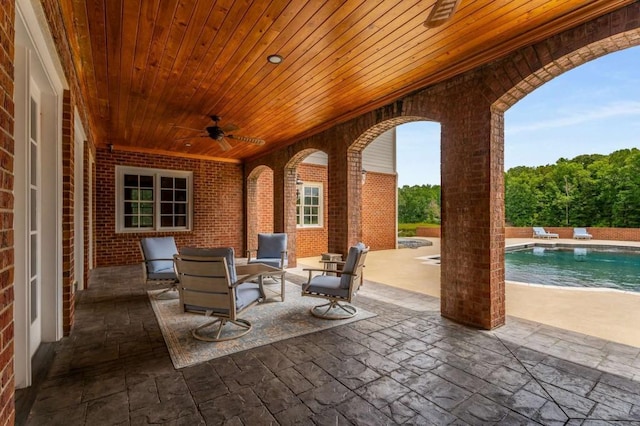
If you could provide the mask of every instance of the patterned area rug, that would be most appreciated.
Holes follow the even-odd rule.
[[[353,318],[345,320],[324,320],[312,316],[308,310],[313,306],[324,303],[322,299],[301,296],[300,286],[286,281],[286,293],[285,302],[280,302],[279,297],[271,299],[250,308],[239,316],[253,323],[253,329],[247,334],[237,339],[221,342],[205,342],[194,339],[190,331],[210,319],[198,314],[181,312],[176,293],[166,293],[175,298],[157,299],[152,296],[162,290],[148,291],[151,303],[162,332],[175,368],[182,368],[241,351],[273,343],[282,340],[326,329],[375,316],[375,314],[360,308],[358,314]],[[354,306],[358,306],[356,297]]]

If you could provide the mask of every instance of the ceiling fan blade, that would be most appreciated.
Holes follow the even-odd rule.
[[[172,140],[177,141],[178,141],[190,139],[201,138],[208,138],[209,136],[205,134],[206,135],[195,135],[186,137],[176,138]]]
[[[229,125],[222,126],[221,129],[226,133],[232,132],[240,129],[239,128],[237,125],[233,124],[227,124]]]
[[[265,144],[265,141],[261,139],[243,136],[235,135],[227,135],[227,137],[233,139],[249,143],[260,146]]]
[[[227,142],[225,138],[218,138],[220,139],[215,139],[218,143],[223,151],[228,151],[230,148],[231,150],[231,145]]]
[[[201,129],[197,129],[188,127],[180,126],[174,124],[172,127],[180,129],[190,130],[195,131],[201,132],[203,130]]]

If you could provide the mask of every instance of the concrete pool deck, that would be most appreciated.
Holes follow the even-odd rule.
[[[640,348],[640,293],[626,292],[604,289],[563,288],[531,284],[515,283],[506,281],[506,315],[525,319]],[[413,249],[407,248],[392,250],[371,251],[367,258],[365,273],[366,280],[417,292],[440,298],[440,266],[427,258],[440,254],[440,238],[426,238],[434,244]],[[583,244],[640,246],[640,242],[625,242],[621,241],[557,239],[552,240],[528,239],[507,239],[506,245],[533,243],[560,243],[578,245]],[[320,256],[298,259],[297,274],[305,267],[318,268]]]

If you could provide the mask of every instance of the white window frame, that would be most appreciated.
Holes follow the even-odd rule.
[[[324,205],[323,182],[305,182],[298,187],[299,192],[300,196],[298,198],[301,202],[301,204],[298,204],[296,199],[296,208],[300,207],[303,213],[305,205],[303,201],[304,197],[305,188],[318,188],[319,190],[318,220],[318,224],[304,224],[304,214],[300,215],[296,214],[297,228],[324,228]],[[299,218],[302,223],[298,223]]]
[[[193,226],[193,172],[187,171],[172,170],[125,166],[116,166],[116,233],[143,233],[166,232],[187,232],[192,230]],[[154,226],[145,228],[126,228],[124,225],[124,176],[128,174],[153,176],[154,180],[154,191],[153,204],[154,208],[153,219]],[[161,213],[160,209],[161,197],[161,179],[164,177],[177,178],[185,178],[187,182],[187,226],[183,227],[165,227],[161,226]]]

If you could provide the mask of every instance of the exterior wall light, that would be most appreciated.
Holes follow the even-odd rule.
[[[361,173],[362,177],[362,185],[364,185],[366,180],[367,171],[364,169],[363,168]]]

